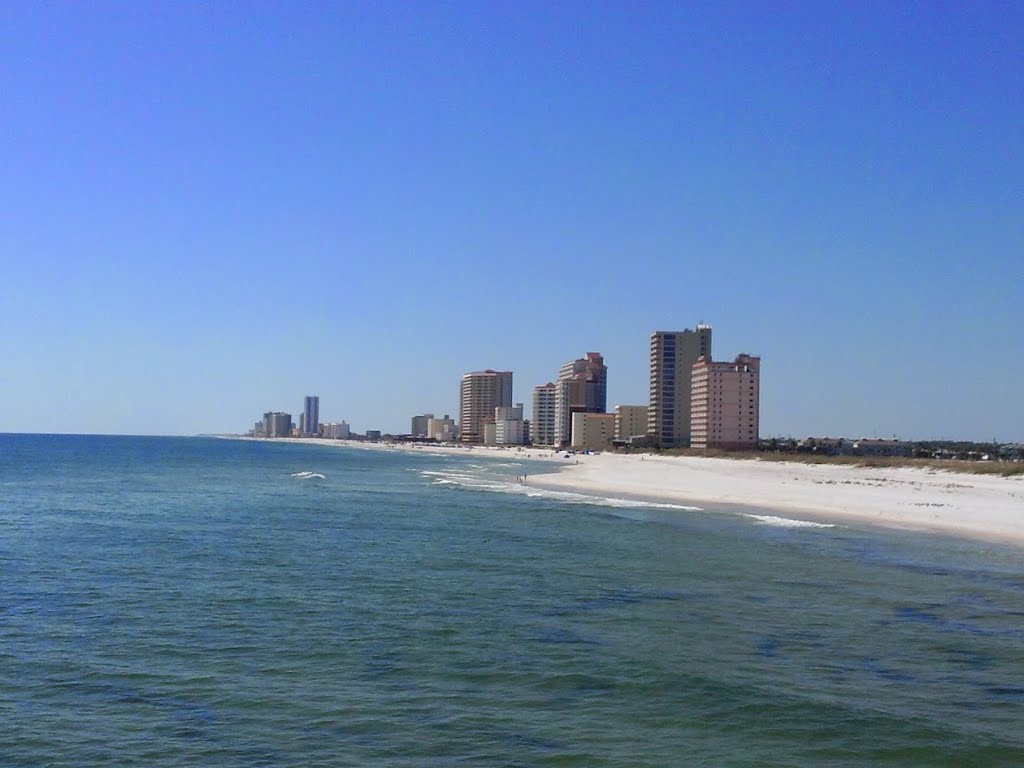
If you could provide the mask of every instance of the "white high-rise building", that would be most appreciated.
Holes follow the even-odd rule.
[[[495,429],[495,445],[524,445],[527,441],[526,423],[523,418],[523,404],[519,403],[512,407],[499,407],[495,409],[494,419]]]
[[[323,429],[323,437],[330,439],[350,439],[350,427],[345,421],[338,423],[333,422],[322,425]]]
[[[454,442],[458,435],[457,423],[446,413],[443,418],[432,417],[428,420],[427,427],[427,436],[439,442]]]
[[[531,423],[533,444],[547,446],[555,445],[556,401],[557,388],[555,383],[549,383],[535,387],[533,391],[533,414]]]

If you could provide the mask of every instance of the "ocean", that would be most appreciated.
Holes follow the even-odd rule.
[[[673,508],[537,492],[514,482],[542,465],[462,453],[377,451],[275,442],[190,438],[0,435],[0,767],[213,766],[1024,766],[1024,559],[1019,549],[918,533],[800,524],[766,511]]]

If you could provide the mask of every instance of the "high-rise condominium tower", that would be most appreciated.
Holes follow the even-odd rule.
[[[283,412],[266,412],[264,415],[264,436],[269,437],[287,437],[291,436],[292,419],[291,415]]]
[[[708,325],[698,325],[695,330],[669,331],[655,331],[650,337],[650,405],[648,413],[648,433],[652,436],[657,446],[662,448],[689,447],[691,438],[691,378],[693,365],[702,356],[711,357],[712,328]]]
[[[555,441],[556,406],[556,384],[549,382],[549,383],[535,387],[533,391],[533,413],[531,425],[532,435],[532,442],[536,445],[554,445]]]
[[[600,353],[588,352],[585,357],[567,362],[561,367],[556,388],[556,407],[554,445],[567,446],[571,440],[572,413],[602,413],[606,412],[607,394],[607,368]]]
[[[315,436],[319,434],[319,396],[307,395],[304,399],[303,420],[303,435],[308,436]]]
[[[411,430],[410,434],[414,437],[424,437],[428,436],[428,425],[430,420],[435,417],[431,412],[427,414],[413,416],[411,420]]]
[[[708,357],[701,357],[692,369],[692,433],[691,446],[697,448],[719,448],[729,450],[752,450],[757,447],[759,436],[759,357],[741,354],[732,362],[714,362]]]
[[[512,385],[513,375],[511,371],[496,371],[488,369],[484,371],[468,373],[462,377],[460,392],[460,402],[459,437],[460,441],[470,443],[479,443],[483,441],[483,424],[486,419],[493,422],[496,407],[510,407],[512,403]]]
[[[584,384],[581,392],[583,399],[581,403],[589,413],[606,413],[607,395],[607,368],[600,353],[588,352],[585,357],[568,362],[561,367],[559,373],[559,380],[568,380],[572,379],[580,381]]]

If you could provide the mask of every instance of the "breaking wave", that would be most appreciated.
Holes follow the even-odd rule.
[[[701,507],[679,504],[653,502],[638,500],[606,497],[572,492],[543,489],[494,477],[488,477],[463,473],[424,470],[419,473],[423,478],[430,479],[433,485],[441,485],[470,490],[479,490],[524,495],[530,498],[543,498],[571,504],[581,504],[640,509],[667,509],[687,511],[704,511]]]
[[[769,515],[764,515],[746,514],[744,516],[757,521],[759,523],[779,527],[806,528],[834,528],[834,524],[816,522],[794,519],[785,518]]]

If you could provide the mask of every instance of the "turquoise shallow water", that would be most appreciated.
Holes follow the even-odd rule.
[[[939,537],[870,530],[771,526],[736,513],[593,504],[526,494],[508,480],[525,470],[518,462],[214,439],[0,436],[0,766],[711,766],[1024,765],[1024,568],[1020,551]]]

